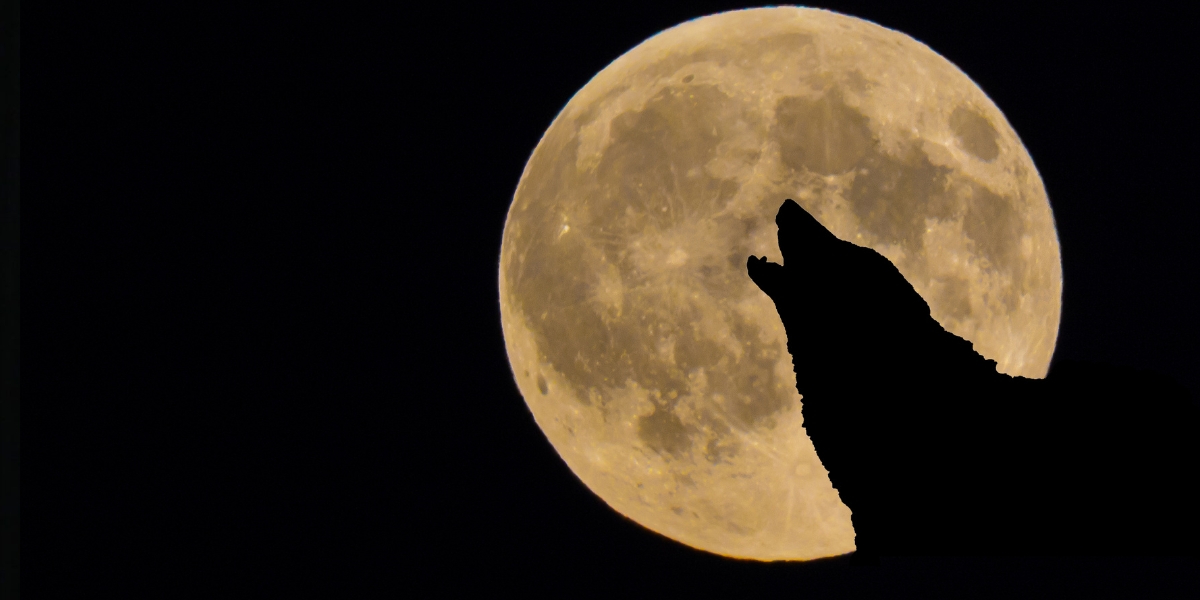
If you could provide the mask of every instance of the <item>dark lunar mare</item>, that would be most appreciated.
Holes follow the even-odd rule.
[[[795,202],[787,200],[776,215],[784,266],[751,256],[747,265],[750,276],[774,301],[786,329],[807,430],[835,488],[852,511],[859,557],[957,554],[1194,555],[1197,457],[1195,402],[1183,387],[1161,375],[1104,365],[1056,360],[1044,381],[1002,375],[966,341],[945,331],[931,316],[927,304],[887,259],[870,249],[839,240]]]

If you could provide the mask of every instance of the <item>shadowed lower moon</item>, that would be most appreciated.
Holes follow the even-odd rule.
[[[545,133],[525,168],[504,228],[499,277],[502,324],[514,377],[538,424],[574,473],[610,506],[643,526],[694,547],[724,555],[765,560],[802,560],[847,553],[855,548],[849,509],[840,501],[805,432],[785,332],[772,301],[750,281],[744,265],[751,254],[782,263],[773,219],[784,198],[793,198],[840,238],[878,251],[890,259],[927,302],[935,319],[1009,374],[1041,378],[1047,372],[1059,325],[1061,282],[1059,247],[1049,202],[1032,160],[999,110],[966,75],[920,42],[863,20],[819,10],[786,7],[730,12],[694,20],[657,34],[611,63],[574,96]]]

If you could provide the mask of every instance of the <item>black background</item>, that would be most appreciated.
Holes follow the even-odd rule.
[[[124,590],[271,589],[284,585],[339,594],[363,588],[396,594],[415,586],[545,589],[562,595],[608,588],[699,585],[710,591],[846,589],[871,580],[925,579],[950,587],[1063,591],[1082,585],[1117,591],[1162,587],[1197,573],[1194,560],[1044,559],[892,561],[871,577],[835,564],[761,564],[717,558],[650,533],[611,510],[575,478],[537,428],[512,379],[501,333],[496,275],[504,217],[527,158],[559,110],[598,70],[654,33],[689,19],[742,6],[718,3],[640,4],[350,6],[273,9],[237,4],[165,5],[54,15],[79,31],[37,48],[48,64],[27,87],[38,125],[26,171],[36,190],[28,257],[39,265],[30,350],[37,361],[36,431],[46,433],[33,456],[65,494],[32,491],[35,519],[24,535],[67,559],[48,560],[55,583]],[[1005,3],[847,2],[821,5],[907,33],[959,66],[997,103],[1030,152],[1051,198],[1063,252],[1064,304],[1057,356],[1154,369],[1200,390],[1194,283],[1196,275],[1195,22],[1161,4],[1142,3],[1112,12],[1092,6],[1024,8]]]

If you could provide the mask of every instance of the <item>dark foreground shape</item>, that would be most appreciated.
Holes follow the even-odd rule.
[[[843,501],[851,508],[860,558],[882,555],[1030,555],[1195,555],[1197,479],[1196,409],[1187,389],[1160,375],[1100,365],[1056,361],[1044,381],[998,374],[995,363],[978,355],[969,342],[947,332],[930,317],[928,306],[888,260],[872,250],[839,240],[796,203],[787,199],[776,216],[784,267],[753,256],[748,261],[749,276],[773,299],[786,329],[808,432]]]

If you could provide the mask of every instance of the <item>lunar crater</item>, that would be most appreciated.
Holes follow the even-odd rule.
[[[989,162],[997,158],[999,154],[998,135],[991,123],[979,112],[968,107],[960,106],[951,113],[949,120],[949,124],[961,145],[965,150],[981,160]]]

